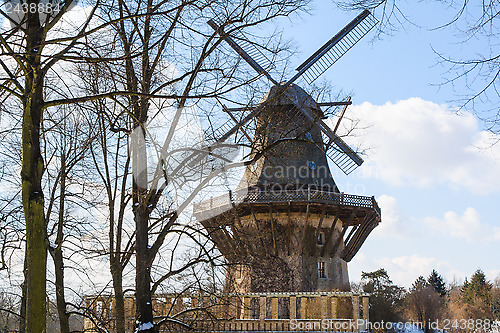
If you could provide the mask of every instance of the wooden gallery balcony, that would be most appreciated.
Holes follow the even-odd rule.
[[[194,215],[200,221],[211,219],[222,219],[226,216],[231,216],[236,213],[240,216],[259,211],[268,212],[270,208],[276,211],[295,211],[312,213],[317,212],[324,212],[335,216],[342,224],[341,237],[345,246],[339,257],[348,262],[352,259],[371,232],[381,222],[381,210],[374,197],[362,196],[336,192],[330,192],[312,188],[296,189],[287,189],[279,188],[275,190],[242,190],[231,192],[194,204]]]
[[[365,325],[368,321],[369,295],[365,293],[339,292],[307,292],[293,293],[254,293],[193,296],[182,296],[170,294],[162,295],[157,295],[153,301],[156,323],[160,323],[158,332],[185,332],[189,331],[206,332],[254,332],[258,331],[287,332],[299,331],[334,332],[356,332],[365,331]],[[99,296],[97,297],[88,297],[86,301],[89,316],[85,320],[85,332],[114,332],[115,322],[112,296]],[[131,333],[134,329],[135,301],[133,297],[128,297],[125,302],[126,324],[126,330]]]

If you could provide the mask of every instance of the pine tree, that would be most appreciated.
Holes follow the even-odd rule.
[[[428,286],[429,284],[425,279],[423,276],[419,276],[415,281],[412,286],[411,288],[412,292],[414,290],[419,290],[424,288]]]
[[[446,286],[443,279],[441,275],[438,274],[436,270],[433,269],[427,280],[428,284],[432,286],[437,293],[441,295],[439,296],[444,296],[446,293]]]
[[[494,310],[493,294],[492,291],[493,286],[486,278],[485,273],[478,269],[471,277],[470,280],[466,280],[460,290],[460,301],[462,304],[468,317],[474,319],[492,318]]]
[[[491,294],[492,284],[486,280],[486,276],[482,270],[478,269],[472,276],[469,283],[466,279],[461,290],[462,296],[465,302],[470,302],[475,299],[481,299],[489,303],[491,300]]]

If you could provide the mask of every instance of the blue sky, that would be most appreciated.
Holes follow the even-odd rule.
[[[467,108],[456,112],[457,98],[466,91],[461,85],[437,87],[446,75],[446,67],[437,64],[438,58],[432,47],[445,55],[466,56],[483,51],[481,40],[471,40],[466,44],[456,43],[461,34],[455,29],[431,31],[426,27],[434,27],[446,22],[454,13],[444,5],[430,1],[402,5],[401,9],[422,27],[406,24],[405,28],[379,40],[373,41],[374,31],[360,42],[320,78],[353,95],[353,106],[349,108],[348,117],[359,119],[366,130],[358,132],[359,137],[346,139],[351,143],[368,149],[364,165],[346,177],[333,167],[335,179],[343,191],[376,196],[383,210],[382,224],[373,232],[349,266],[350,280],[359,282],[361,271],[369,271],[384,267],[396,283],[407,287],[420,275],[428,276],[432,269],[436,269],[449,282],[469,276],[478,268],[483,269],[491,280],[500,275],[498,255],[500,251],[500,225],[496,209],[499,199],[500,146],[488,146],[498,138],[483,131],[484,125]],[[310,15],[303,15],[300,20],[284,21],[284,33],[300,51],[293,59],[292,65],[298,65],[353,18],[358,12],[341,12],[331,1],[315,1]]]

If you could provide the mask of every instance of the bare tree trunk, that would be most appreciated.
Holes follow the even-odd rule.
[[[133,192],[134,217],[136,228],[136,309],[137,325],[138,331],[151,333],[156,332],[154,324],[151,289],[151,265],[149,243],[149,226],[150,210],[148,198],[147,154],[144,137],[144,127],[148,117],[149,105],[149,99],[143,97],[139,98],[132,98],[132,106],[134,118],[133,127],[136,132],[132,139],[135,148],[132,154],[132,167],[134,171]],[[132,61],[127,58],[127,85],[129,90],[137,92],[140,86],[141,93],[150,94],[152,73],[149,60],[151,29],[150,25],[153,1],[147,0],[147,8],[142,30],[143,34],[141,73],[141,81],[137,80]],[[125,48],[126,53],[130,54],[131,45],[126,42]]]
[[[123,266],[121,260],[122,256],[121,251],[121,235],[123,216],[122,212],[119,215],[117,225],[117,233],[115,238],[114,226],[115,218],[114,209],[115,203],[114,198],[111,194],[111,182],[107,186],[109,201],[110,223],[110,270],[112,277],[113,288],[115,297],[115,306],[114,306],[116,322],[116,333],[125,333],[125,302],[123,288]],[[103,131],[101,135],[106,135]],[[123,210],[120,207],[120,212]]]
[[[122,233],[124,213],[125,199],[123,191],[120,196],[120,208],[117,221],[116,222],[116,234],[115,231],[115,198],[112,189],[111,181],[108,176],[107,179],[106,186],[108,193],[110,220],[109,232],[110,242],[110,270],[112,278],[113,287],[115,298],[115,303],[116,333],[125,333],[125,302],[123,288],[123,269],[127,262],[129,257],[126,250],[122,252]],[[124,187],[126,183],[126,177],[124,177],[122,186]],[[102,132],[104,143],[106,133]],[[103,151],[107,150],[105,143],[103,146]],[[128,160],[125,169],[126,171],[128,168]],[[106,152],[103,158],[107,159]],[[106,171],[107,169],[107,162],[106,165]],[[108,171],[105,172],[109,175]]]
[[[44,211],[44,200],[41,181],[45,169],[40,147],[40,130],[43,107],[43,86],[44,74],[41,68],[39,51],[41,42],[43,40],[38,13],[27,13],[26,47],[26,73],[24,90],[22,136],[22,197],[26,226],[26,254],[27,270],[26,277],[27,297],[26,320],[26,330],[31,333],[40,333],[46,331],[46,268],[47,258],[46,227]]]
[[[137,231],[136,238],[136,293],[137,317],[138,325],[143,325],[141,332],[155,332],[154,328],[149,323],[153,324],[153,317],[151,293],[151,275],[149,262],[148,239],[148,225],[149,217],[146,212],[139,208],[140,204],[136,212],[135,217]]]
[[[122,269],[117,270],[114,266],[113,262],[111,270],[112,272],[113,286],[115,297],[115,303],[114,310],[115,308],[116,326],[116,333],[125,333],[125,303],[123,290],[123,286]]]
[[[64,236],[64,224],[65,220],[64,213],[65,211],[66,183],[67,172],[66,167],[66,157],[65,152],[62,152],[61,159],[60,176],[59,218],[58,216],[57,232],[55,246],[50,252],[54,262],[55,270],[56,301],[61,333],[70,333],[69,324],[69,314],[67,313],[64,286],[64,269],[62,245]]]
[[[132,152],[132,168],[134,169],[133,190],[133,205],[134,217],[136,228],[136,301],[137,308],[136,309],[137,325],[138,331],[145,332],[155,332],[154,326],[151,291],[151,271],[149,241],[149,227],[148,192],[147,187],[148,181],[146,165],[147,161],[145,142],[142,138],[143,124],[141,114],[147,114],[147,107],[143,112],[143,107],[135,107],[136,119],[139,119],[135,127],[136,131],[141,133],[132,136],[132,145],[135,147]],[[141,106],[147,105],[147,101],[142,101]]]

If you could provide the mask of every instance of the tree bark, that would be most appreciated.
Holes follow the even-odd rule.
[[[118,236],[116,242],[116,249],[112,245],[110,256],[110,270],[112,277],[115,302],[114,311],[115,309],[116,327],[116,333],[125,333],[125,302],[123,290],[123,269],[121,261],[121,255],[120,251],[121,247],[121,236]],[[113,214],[114,201],[111,201],[110,208],[110,220],[114,222],[114,212]],[[114,231],[113,233],[114,224],[111,222],[110,229],[110,241],[114,243]],[[121,223],[118,223],[118,228],[122,228]]]
[[[56,301],[61,333],[70,333],[69,322],[69,314],[67,313],[66,306],[64,284],[64,263],[62,246],[64,235],[64,227],[65,219],[64,214],[65,210],[66,178],[67,177],[66,170],[66,160],[65,153],[62,151],[60,171],[60,187],[59,208],[59,212],[55,247],[51,249],[51,254],[54,262],[55,270]]]
[[[43,108],[43,88],[44,74],[41,68],[39,52],[43,38],[37,13],[28,13],[26,27],[26,60],[25,93],[23,103],[22,143],[22,168],[21,172],[22,184],[22,197],[26,228],[26,256],[27,268],[26,277],[27,296],[26,319],[26,330],[31,333],[40,333],[46,331],[46,268],[47,256],[46,227],[44,211],[44,199],[41,182],[44,171],[44,162],[41,154],[40,143],[40,131]]]
[[[148,237],[148,226],[149,216],[144,210],[139,208],[140,204],[135,215],[136,226],[137,230],[136,241],[136,293],[137,315],[137,327],[142,332],[155,332],[154,328],[149,325],[154,323],[153,317],[151,293],[151,275],[149,262]],[[142,330],[140,325],[143,325]]]
[[[136,302],[137,331],[151,333],[156,332],[153,315],[151,285],[151,262],[149,244],[149,227],[150,209],[147,168],[147,154],[144,128],[148,119],[149,99],[143,97],[139,98],[131,98],[134,117],[133,127],[136,134],[131,137],[135,148],[132,152],[133,184],[133,192],[134,218],[136,225]],[[127,71],[127,86],[130,91],[139,91],[139,87],[143,93],[150,94],[152,73],[149,60],[151,29],[150,24],[152,15],[146,15],[142,28],[143,36],[141,70],[141,80],[138,80],[132,63],[128,58],[126,63]],[[147,14],[152,14],[153,0],[147,0],[146,9]],[[131,45],[125,43],[126,54],[130,54]]]
[[[147,171],[147,155],[142,124],[145,122],[141,122],[135,128],[139,133],[132,136],[132,144],[134,148],[132,151],[132,168],[134,169],[133,190],[133,204],[134,218],[136,226],[136,306],[136,322],[138,331],[143,332],[156,332],[154,328],[151,289],[151,270],[149,240],[149,224],[148,191],[147,186],[148,182]],[[143,108],[138,108],[135,110],[140,110]]]
[[[116,333],[125,333],[125,302],[123,290],[122,276],[122,272],[113,271],[113,285],[115,297],[115,304],[114,309],[115,307],[116,325]]]

